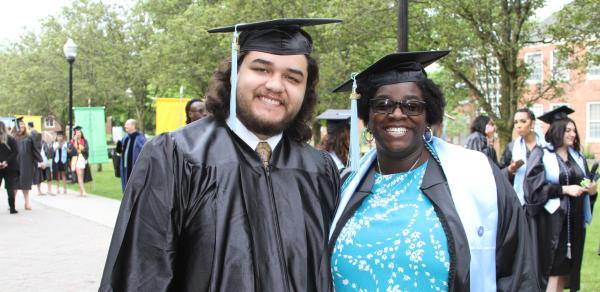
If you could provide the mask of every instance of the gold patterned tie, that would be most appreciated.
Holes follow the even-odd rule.
[[[271,148],[267,142],[260,142],[257,146],[255,151],[256,151],[260,158],[263,163],[264,167],[267,168],[269,164],[269,160],[272,152]]]

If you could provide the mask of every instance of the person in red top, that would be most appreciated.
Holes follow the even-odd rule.
[[[91,181],[91,173],[88,165],[87,160],[89,153],[89,148],[88,143],[84,136],[80,126],[76,126],[73,130],[74,130],[73,138],[70,142],[71,163],[70,165],[71,171],[75,172],[77,176],[77,180],[79,187],[80,196],[85,196],[84,182]]]

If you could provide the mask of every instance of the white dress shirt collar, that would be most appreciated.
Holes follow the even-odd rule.
[[[258,138],[255,134],[248,129],[246,127],[240,120],[236,118],[236,126],[234,130],[229,123],[227,123],[230,128],[236,135],[240,138],[252,149],[256,149],[259,142],[267,142],[273,151],[282,138],[282,133],[280,133],[267,139],[268,140],[262,140]]]

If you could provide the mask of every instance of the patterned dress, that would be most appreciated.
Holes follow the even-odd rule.
[[[336,291],[447,291],[450,260],[446,237],[441,223],[430,200],[421,192],[420,187],[427,165],[425,164],[409,172],[386,175],[375,173],[375,182],[371,192],[342,230],[336,242],[332,256],[331,266],[334,284]]]

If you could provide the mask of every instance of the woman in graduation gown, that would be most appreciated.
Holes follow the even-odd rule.
[[[580,151],[580,141],[575,123],[567,115],[573,112],[569,107],[562,106],[539,117],[542,121],[551,124],[545,135],[548,146],[544,148],[536,148],[532,151],[528,164],[526,175],[525,196],[527,215],[531,220],[530,224],[536,236],[537,253],[539,266],[542,274],[541,284],[547,287],[546,291],[562,291],[567,286],[572,292],[580,289],[580,275],[585,237],[585,226],[591,222],[591,208],[596,197],[596,184],[592,182],[588,188],[580,185],[581,181],[589,175],[586,161]]]
[[[471,128],[471,134],[468,136],[464,146],[468,149],[479,151],[483,153],[491,159],[494,163],[498,164],[497,154],[493,143],[495,132],[495,127],[494,123],[488,116],[484,115],[478,115],[472,123]]]
[[[331,269],[336,291],[378,291],[392,290],[433,291],[538,291],[532,268],[531,248],[524,214],[511,186],[495,165],[481,153],[446,143],[432,136],[429,126],[441,123],[445,104],[444,98],[438,87],[425,75],[424,67],[446,55],[448,51],[414,52],[389,54],[354,77],[356,84],[350,79],[334,91],[348,91],[353,87],[357,88],[358,100],[358,114],[375,140],[376,148],[367,153],[343,183],[342,194],[330,233]]]
[[[544,147],[546,143],[543,136],[534,130],[536,117],[534,113],[529,108],[521,108],[516,111],[514,118],[514,129],[518,136],[515,140],[509,143],[506,147],[501,158],[500,167],[507,176],[519,198],[521,204],[525,204],[523,186],[525,178],[525,172],[527,168],[527,161],[532,151],[536,147]]]

